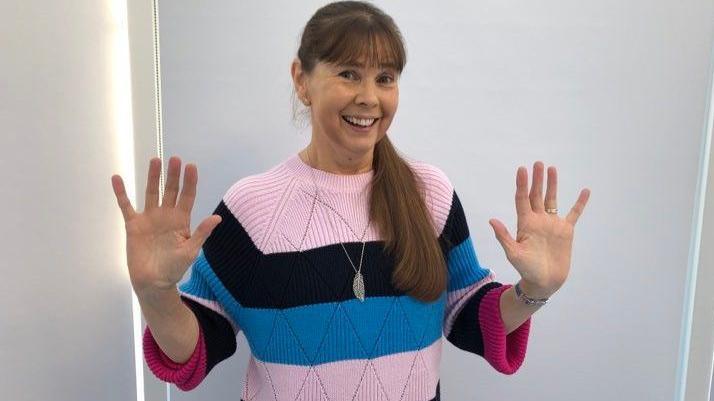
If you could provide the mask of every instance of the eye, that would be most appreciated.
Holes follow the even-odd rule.
[[[356,73],[355,75],[354,71],[348,70],[346,70],[341,72],[337,75],[345,77],[349,79],[346,75],[351,75],[356,77]]]
[[[388,75],[383,75],[380,79],[386,78],[386,81],[381,81],[384,83],[388,84],[394,82],[394,78],[392,76]]]

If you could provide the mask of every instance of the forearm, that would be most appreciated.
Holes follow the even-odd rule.
[[[534,313],[542,306],[540,305],[526,305],[522,300],[517,299],[514,287],[510,287],[501,294],[500,301],[501,316],[506,330],[506,334],[509,334],[520,326]],[[530,287],[527,283],[520,281],[520,287],[525,294],[532,298],[545,298],[550,295],[535,288]]]
[[[171,360],[177,363],[185,363],[193,353],[198,342],[199,330],[198,320],[192,311],[180,298],[177,288],[175,288],[165,292],[152,292],[138,297],[142,312],[154,338],[161,349]]]

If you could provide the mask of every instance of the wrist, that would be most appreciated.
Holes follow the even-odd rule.
[[[136,292],[136,294],[140,304],[147,304],[156,307],[175,304],[177,299],[181,299],[176,286],[169,288],[156,288],[146,289],[142,291]]]
[[[526,296],[533,299],[540,299],[549,298],[553,293],[553,292],[544,287],[531,283],[521,278],[518,283],[519,287]]]

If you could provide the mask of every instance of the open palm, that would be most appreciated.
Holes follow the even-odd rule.
[[[497,219],[489,220],[497,238],[504,249],[508,260],[520,274],[523,280],[533,288],[538,288],[541,296],[549,296],[558,290],[566,280],[570,269],[574,226],[585,208],[591,191],[585,187],[580,193],[578,199],[565,218],[560,217],[556,213],[547,213],[546,209],[557,209],[557,170],[552,165],[548,170],[548,185],[544,200],[542,191],[544,164],[538,160],[534,165],[533,181],[529,194],[528,187],[528,173],[526,167],[519,167],[516,176],[516,189],[515,200],[517,215],[517,232],[515,240],[510,234],[504,224]]]
[[[190,229],[190,216],[196,195],[197,169],[194,164],[187,164],[184,176],[184,184],[178,202],[181,161],[179,157],[170,157],[165,192],[161,203],[159,206],[159,179],[161,172],[161,161],[158,157],[151,160],[148,175],[144,212],[138,214],[132,206],[126,194],[122,179],[119,175],[112,176],[112,186],[124,218],[127,238],[127,262],[132,285],[137,295],[154,291],[170,289],[178,283],[199,252],[202,245],[221,220],[220,216],[212,215],[203,220],[191,236]]]

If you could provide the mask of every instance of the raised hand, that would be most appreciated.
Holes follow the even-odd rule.
[[[146,191],[145,207],[143,213],[136,213],[127,196],[121,176],[113,175],[111,179],[114,192],[125,221],[126,236],[127,260],[131,283],[138,296],[154,290],[166,290],[176,286],[197,256],[203,244],[213,230],[222,221],[219,215],[211,215],[202,221],[191,236],[190,229],[190,217],[196,194],[197,177],[197,167],[193,164],[186,164],[183,185],[180,198],[177,203],[181,162],[179,157],[170,157],[165,190],[161,205],[159,205],[159,179],[161,172],[161,158],[151,158],[150,163]]]
[[[506,252],[507,259],[521,275],[522,280],[531,291],[525,293],[530,296],[548,297],[557,291],[564,283],[569,273],[571,262],[571,255],[574,227],[589,198],[590,190],[586,188],[581,191],[578,199],[565,218],[561,218],[556,213],[547,213],[546,209],[557,209],[557,172],[554,166],[549,167],[547,192],[544,201],[542,193],[544,164],[538,160],[534,165],[533,180],[529,195],[528,190],[528,172],[524,166],[517,169],[515,202],[517,214],[517,232],[516,239],[512,238],[504,224],[496,219],[489,220],[497,238]]]

